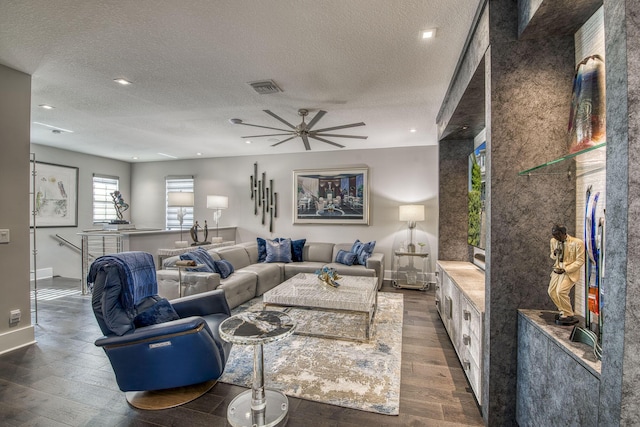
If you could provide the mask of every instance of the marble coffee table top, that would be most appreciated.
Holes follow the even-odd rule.
[[[342,310],[369,312],[374,309],[377,290],[377,278],[373,277],[353,276],[343,276],[338,280],[340,287],[333,287],[322,283],[315,273],[300,273],[263,294],[263,303],[268,304]]]

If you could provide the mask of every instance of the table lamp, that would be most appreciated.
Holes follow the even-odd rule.
[[[408,225],[409,235],[409,239],[410,241],[407,247],[407,252],[415,252],[415,245],[413,242],[413,230],[416,226],[416,221],[424,221],[425,217],[425,210],[424,205],[400,205],[399,208],[399,221],[407,221]]]
[[[168,192],[167,197],[167,207],[177,207],[179,208],[177,216],[179,221],[180,227],[180,241],[175,242],[176,247],[180,248],[188,246],[188,242],[183,240],[182,236],[183,228],[183,223],[186,212],[184,208],[187,207],[194,207],[194,192]]]
[[[221,216],[221,210],[228,208],[228,196],[212,195],[207,195],[207,208],[214,210],[213,217],[214,221],[216,225],[216,235],[215,239],[211,239],[213,243],[218,243],[222,242],[222,238],[219,237],[219,220]]]

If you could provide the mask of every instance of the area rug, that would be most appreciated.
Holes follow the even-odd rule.
[[[361,342],[293,335],[285,339],[264,345],[265,387],[282,391],[289,396],[366,411],[390,415],[399,415],[403,310],[403,294],[379,292],[378,297],[378,309],[375,315],[371,341]],[[218,381],[251,388],[253,368],[253,346],[234,345],[222,376]],[[289,315],[307,327],[311,324],[332,325],[337,329],[360,328],[361,317],[349,319],[349,315],[338,315],[334,312],[321,312],[302,310],[290,310]],[[234,309],[234,313],[243,310],[262,310],[262,302],[259,298]],[[315,316],[314,320],[302,319],[301,316]]]

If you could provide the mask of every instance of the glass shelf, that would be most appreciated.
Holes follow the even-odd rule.
[[[587,153],[592,152],[606,146],[606,142],[587,148],[578,152],[565,155],[561,157],[519,172],[518,176],[529,176],[535,174],[565,174],[569,172],[572,165],[572,163],[566,162],[567,160],[574,159]],[[596,156],[583,156],[580,160],[584,160],[585,166],[590,170],[605,167],[606,163],[606,155]]]

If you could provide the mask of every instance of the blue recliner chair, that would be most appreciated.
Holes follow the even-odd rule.
[[[111,362],[119,388],[127,393],[127,400],[135,407],[146,409],[159,409],[176,406],[192,400],[207,392],[223,372],[231,348],[231,344],[219,338],[218,325],[231,315],[223,290],[217,290],[168,301],[157,296],[157,285],[155,267],[152,255],[145,252],[125,252],[97,258],[92,264],[87,279],[92,288],[92,307],[98,323],[105,336],[95,341],[95,345],[103,348]],[[157,399],[147,393],[133,393],[142,391],[160,393],[163,399]],[[159,401],[168,402],[156,407]],[[172,392],[177,399],[171,398]]]

